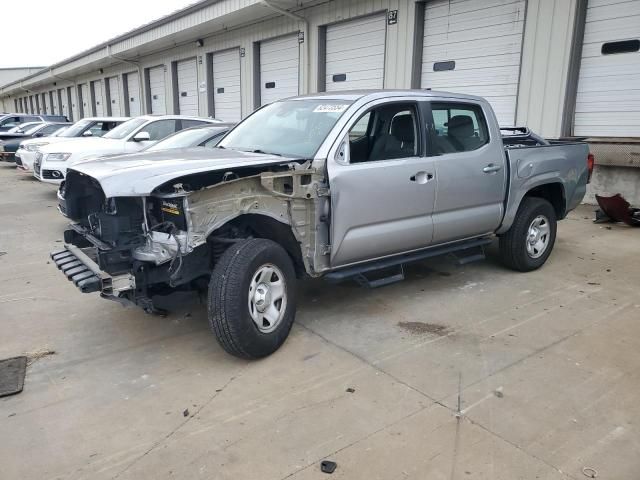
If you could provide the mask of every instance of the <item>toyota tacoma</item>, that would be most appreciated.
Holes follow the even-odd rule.
[[[594,161],[585,143],[542,139],[525,128],[500,129],[489,102],[479,97],[444,92],[389,90],[317,94],[282,100],[260,108],[229,132],[216,148],[142,153],[81,163],[70,168],[58,194],[60,211],[71,220],[63,249],[51,254],[53,261],[82,292],[98,292],[103,297],[157,312],[154,298],[184,289],[207,291],[209,325],[223,348],[234,356],[260,358],[278,350],[289,334],[296,311],[296,279],[321,276],[334,281],[353,279],[373,287],[402,279],[402,265],[448,252],[470,259],[497,235],[503,264],[519,272],[540,268],[551,254],[556,235],[556,223],[581,202]]]

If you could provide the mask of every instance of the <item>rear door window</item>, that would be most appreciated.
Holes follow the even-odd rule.
[[[178,127],[178,120],[170,119],[172,120],[161,120],[149,123],[139,131],[144,131],[148,133],[151,141],[155,141],[160,140],[173,133],[177,131]]]
[[[433,154],[438,155],[463,152],[476,150],[489,142],[488,127],[480,105],[460,103],[456,102],[446,103],[435,102],[431,104],[433,126],[431,130],[432,134]]]

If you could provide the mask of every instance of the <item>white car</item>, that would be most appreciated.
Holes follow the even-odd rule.
[[[180,130],[209,123],[222,123],[221,120],[209,118],[191,117],[176,115],[146,115],[129,120],[110,131],[101,138],[93,138],[73,139],[41,147],[34,162],[33,175],[42,182],[60,184],[65,178],[67,168],[82,161],[93,159],[105,155],[135,153]]]
[[[75,123],[59,134],[44,138],[37,138],[25,140],[21,143],[15,155],[17,168],[24,171],[32,171],[37,153],[41,147],[54,143],[65,141],[75,138],[101,137],[114,128],[119,125],[130,119],[129,117],[87,117]]]

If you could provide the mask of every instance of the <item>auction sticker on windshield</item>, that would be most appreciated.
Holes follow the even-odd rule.
[[[315,113],[339,113],[343,112],[347,109],[349,105],[345,104],[321,104],[316,107],[313,111]]]

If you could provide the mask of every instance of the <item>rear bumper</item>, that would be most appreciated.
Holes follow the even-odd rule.
[[[129,274],[117,275],[112,276],[102,271],[92,257],[92,253],[95,252],[95,247],[87,248],[82,249],[70,244],[65,244],[63,249],[50,254],[51,258],[64,275],[77,286],[80,291],[84,293],[100,292],[103,296],[114,297],[118,297],[121,292],[127,291],[135,289],[135,280],[133,276]]]

